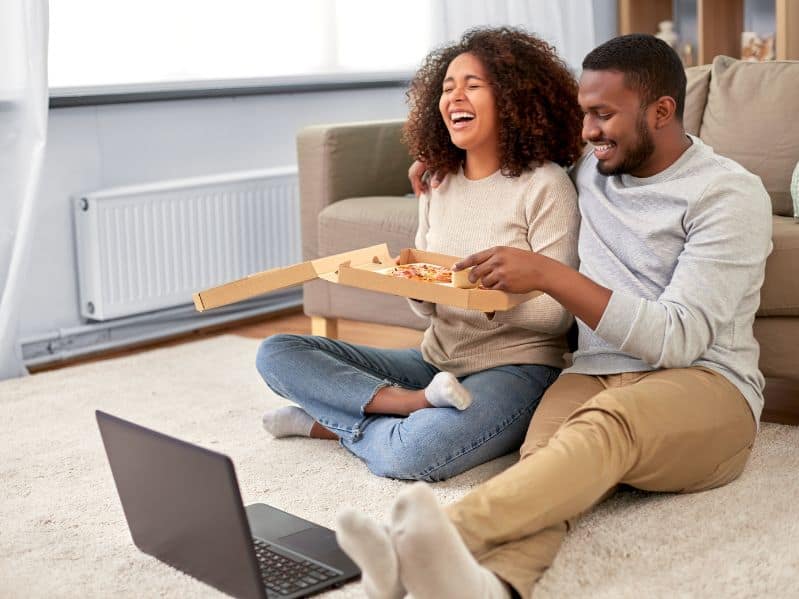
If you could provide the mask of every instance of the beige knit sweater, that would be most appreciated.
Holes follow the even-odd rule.
[[[574,267],[578,265],[577,238],[579,219],[576,191],[565,170],[554,163],[546,163],[515,178],[504,177],[499,171],[481,180],[468,180],[461,169],[456,175],[449,175],[438,188],[421,196],[419,204],[419,226],[415,240],[416,248],[461,257],[497,245],[530,249]],[[563,355],[567,350],[564,334],[573,320],[558,302],[546,295],[541,295],[508,311],[498,313],[491,319],[481,312],[442,305],[409,301],[416,314],[430,317],[431,323],[424,335],[421,348],[424,359],[441,369],[460,376],[507,364],[539,364],[564,367]]]

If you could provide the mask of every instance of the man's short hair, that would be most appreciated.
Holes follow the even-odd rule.
[[[591,51],[585,58],[582,64],[583,70],[611,70],[623,73],[628,87],[640,93],[643,105],[648,105],[662,96],[671,96],[676,102],[676,117],[682,120],[684,109],[686,89],[686,75],[680,59],[674,49],[665,42],[651,35],[641,34],[630,34],[611,39]]]

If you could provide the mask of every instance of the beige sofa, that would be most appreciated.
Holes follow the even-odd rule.
[[[754,326],[761,348],[760,366],[767,379],[767,406],[799,406],[799,223],[793,222],[789,188],[791,173],[799,158],[799,132],[795,121],[799,90],[799,62],[747,63],[719,56],[712,65],[687,69],[688,87],[684,120],[687,131],[696,134],[722,154],[736,160],[761,177],[773,200],[774,250],[768,260],[760,308]],[[411,160],[399,140],[402,121],[394,121],[309,127],[299,132],[298,141],[303,249],[306,260],[386,241],[393,253],[413,245],[417,219],[417,205],[406,176]],[[336,337],[336,319],[341,318],[420,328],[427,324],[412,313],[404,299],[315,281],[304,287],[304,310],[313,320],[314,333]]]

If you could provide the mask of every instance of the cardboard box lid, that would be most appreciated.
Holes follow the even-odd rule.
[[[255,296],[320,278],[336,282],[337,278],[336,271],[341,264],[357,265],[378,263],[385,264],[394,263],[386,243],[304,262],[286,267],[272,269],[255,273],[241,279],[195,293],[193,297],[196,310],[201,312],[251,298]]]
[[[290,266],[258,272],[241,279],[196,293],[193,297],[196,309],[201,312],[247,299],[255,296],[320,278],[331,282],[419,300],[488,312],[508,310],[539,295],[538,291],[522,294],[512,294],[495,290],[458,288],[451,285],[412,280],[390,276],[381,271],[396,266],[386,243],[317,259]],[[401,250],[399,264],[417,263],[421,262],[450,267],[461,258],[409,248]]]

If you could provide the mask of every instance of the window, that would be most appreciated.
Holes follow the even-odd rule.
[[[259,82],[270,78],[332,76],[344,79],[357,73],[414,72],[430,48],[429,0],[406,0],[400,4],[370,0],[159,0],[50,0],[49,81],[50,89],[128,86],[157,90],[177,82],[212,82],[217,85],[244,80]]]

